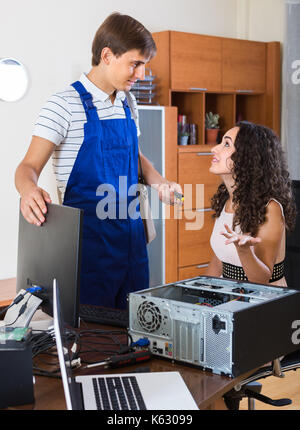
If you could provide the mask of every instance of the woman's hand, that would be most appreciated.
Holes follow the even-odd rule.
[[[243,234],[238,234],[230,229],[230,227],[226,224],[224,224],[226,231],[227,232],[221,232],[222,235],[226,237],[227,240],[225,242],[226,245],[232,243],[236,246],[236,248],[241,250],[245,250],[249,249],[250,246],[253,246],[261,242],[261,238],[257,237],[253,237],[249,235]]]

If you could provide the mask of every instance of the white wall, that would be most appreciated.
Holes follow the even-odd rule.
[[[284,36],[284,0],[237,0],[236,8],[237,26],[237,33],[236,37],[239,38],[260,41],[266,42],[275,41],[283,42]]]
[[[93,36],[101,23],[112,11],[119,11],[133,16],[144,24],[150,31],[174,30],[230,37],[241,37],[245,32],[245,25],[249,25],[249,37],[257,40],[261,40],[278,35],[271,32],[272,21],[268,27],[260,13],[255,16],[255,8],[249,5],[251,12],[251,22],[240,20],[242,15],[241,2],[248,0],[149,0],[112,0],[108,1],[90,0],[52,0],[48,2],[40,0],[0,0],[1,19],[0,34],[0,57],[14,57],[22,62],[27,68],[30,79],[30,86],[24,98],[18,102],[10,103],[0,102],[0,192],[1,200],[0,223],[0,279],[16,277],[19,199],[14,186],[14,172],[25,153],[30,142],[34,122],[41,106],[52,93],[63,89],[66,85],[77,79],[82,71],[88,71],[90,67],[91,47]],[[48,163],[41,176],[39,184],[50,192],[52,199],[56,202],[56,189],[50,163]],[[281,23],[279,0],[251,0],[250,4],[255,3],[258,10],[262,9],[261,3],[267,4],[266,8],[274,10],[274,18]]]

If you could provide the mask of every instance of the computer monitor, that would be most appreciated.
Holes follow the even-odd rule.
[[[19,221],[18,254],[17,269],[17,292],[35,285],[42,288],[43,301],[40,308],[48,315],[53,316],[53,278],[56,278],[61,288],[61,301],[65,322],[75,328],[79,327],[79,306],[81,247],[81,240],[83,216],[83,210],[66,206],[51,204],[47,204],[46,220],[40,227],[27,223],[20,210]]]

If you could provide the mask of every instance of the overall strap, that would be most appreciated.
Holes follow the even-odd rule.
[[[126,96],[126,102],[127,106],[129,106],[131,114],[135,122],[137,121],[137,117],[133,104],[133,100],[131,96],[130,92],[125,92]]]
[[[79,93],[87,118],[87,120],[99,120],[98,113],[97,115],[97,110],[93,103],[93,99],[92,95],[88,92],[80,81],[75,81],[72,85],[77,92]]]
[[[131,107],[128,103],[128,92],[124,100],[122,101],[124,110],[126,115],[126,119],[129,120],[131,119],[132,108]]]

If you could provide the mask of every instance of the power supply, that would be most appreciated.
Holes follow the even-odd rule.
[[[215,373],[235,377],[250,370],[255,369],[274,359],[299,349],[299,345],[293,343],[293,323],[300,319],[300,292],[286,288],[203,276],[135,292],[128,294],[129,316],[129,332],[135,342],[142,337],[148,338],[151,352],[158,356],[193,365]]]

